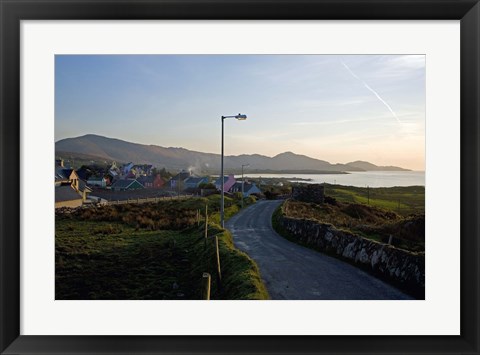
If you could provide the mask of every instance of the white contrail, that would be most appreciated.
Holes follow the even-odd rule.
[[[383,103],[392,114],[398,123],[402,123],[396,114],[387,102],[381,98],[379,94],[374,90],[365,82],[356,75],[342,60],[341,62],[342,64],[351,75],[358,80],[370,91]]]

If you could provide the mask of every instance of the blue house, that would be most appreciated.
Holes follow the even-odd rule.
[[[231,175],[225,176],[223,177],[224,183],[224,190],[225,192],[229,191],[236,182],[236,179],[235,179],[233,174],[229,174]],[[221,190],[221,187],[222,181],[220,177],[214,182],[214,184],[217,190]]]
[[[127,164],[125,164],[122,168],[122,173],[125,175],[127,175],[133,167],[135,165],[131,162]]]
[[[255,183],[245,182],[244,183],[244,197],[248,197],[252,194],[261,194],[261,190],[257,187]],[[242,182],[237,182],[228,190],[232,193],[241,192],[242,190]]]
[[[171,178],[169,182],[170,188],[175,189],[183,189],[185,188],[184,181],[192,175],[189,171],[182,170],[182,171],[175,176]]]
[[[200,184],[209,182],[209,177],[195,177],[191,176],[184,180],[184,185],[185,189],[190,188],[198,188]]]
[[[144,189],[144,186],[136,180],[134,179],[120,179],[122,180],[117,180],[110,188],[114,191],[124,191],[131,190]]]

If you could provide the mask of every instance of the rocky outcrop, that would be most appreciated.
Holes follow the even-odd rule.
[[[343,259],[363,268],[401,288],[418,298],[424,298],[425,280],[425,253],[415,253],[396,248],[390,245],[373,241],[354,234],[350,232],[337,229],[331,225],[312,220],[290,218],[280,214],[278,222],[284,230],[288,232],[290,236],[300,243],[329,254]]]

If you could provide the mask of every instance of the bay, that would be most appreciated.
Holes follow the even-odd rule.
[[[350,172],[346,174],[251,174],[245,173],[245,178],[284,178],[293,182],[297,181],[307,183],[322,183],[335,184],[360,187],[384,187],[407,186],[425,186],[425,171],[370,171],[368,172]],[[309,179],[309,181],[303,181],[303,179]]]

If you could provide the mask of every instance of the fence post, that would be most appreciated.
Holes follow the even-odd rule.
[[[210,300],[210,293],[211,275],[208,273],[203,273],[202,280],[202,299],[205,300]]]
[[[220,261],[219,248],[218,239],[218,235],[216,235],[215,238],[216,255],[217,263],[217,270],[218,282],[220,286],[221,280],[221,268]]]
[[[208,204],[206,204],[205,207],[205,219],[204,236],[204,248],[205,250],[207,245],[208,231]]]
[[[208,236],[208,204],[206,204],[205,207],[205,228],[204,232],[205,238],[206,240]]]

